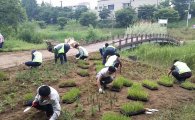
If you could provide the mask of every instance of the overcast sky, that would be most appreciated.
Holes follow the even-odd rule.
[[[54,7],[55,6],[60,6],[61,5],[60,1],[62,1],[63,5],[64,6],[68,6],[77,5],[79,3],[85,2],[89,2],[92,9],[94,9],[97,4],[97,0],[44,0],[37,0],[37,3],[40,4],[42,3],[42,1],[49,3],[50,3],[50,2],[51,1],[51,3]]]

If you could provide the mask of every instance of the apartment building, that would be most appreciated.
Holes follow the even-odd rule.
[[[98,11],[100,11],[104,8],[106,8],[112,11],[116,11],[121,9],[127,7],[131,6],[135,8],[139,7],[141,5],[155,5],[160,4],[158,3],[164,0],[98,0],[98,4],[96,8],[94,8]]]

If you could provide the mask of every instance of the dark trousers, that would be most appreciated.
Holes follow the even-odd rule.
[[[102,78],[100,81],[100,85],[105,87],[105,86],[113,81],[113,78],[111,77],[104,77],[106,78]]]
[[[1,44],[0,42],[0,48],[2,48],[4,43],[3,41]]]
[[[80,59],[83,60],[89,57],[87,56],[81,56]],[[75,57],[78,58],[80,56],[79,52],[78,55],[77,53]]]
[[[57,59],[60,58],[60,61],[62,65],[63,63],[68,61],[67,60],[66,53],[58,53],[60,54],[55,54],[55,63],[57,63]]]
[[[180,74],[176,71],[173,71],[172,74],[179,82],[184,82],[186,79],[191,77],[192,75],[192,73],[190,72],[188,72]]]
[[[100,47],[99,51],[101,55],[102,57],[104,53],[103,54],[103,49],[101,48]]]
[[[33,106],[35,108],[39,110],[45,111],[47,116],[47,117],[51,117],[53,114],[54,113],[53,108],[51,104],[44,105],[40,105],[38,101],[36,104],[36,106]],[[32,106],[32,103],[34,101],[28,101],[28,103],[24,106]]]
[[[107,57],[108,56],[114,55],[116,51],[114,49],[112,50],[106,50],[104,54],[103,55],[103,60],[102,64],[105,65]]]
[[[30,61],[29,62],[25,62],[25,65],[31,67],[37,67],[41,65],[42,64],[38,62],[34,62]]]

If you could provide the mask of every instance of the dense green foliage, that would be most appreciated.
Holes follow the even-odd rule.
[[[59,17],[58,19],[57,17],[58,24],[60,25],[60,29],[64,29],[64,27],[67,23],[68,19],[67,21],[67,18],[63,17]]]
[[[27,16],[28,16],[29,20],[31,20],[36,17],[38,6],[36,0],[22,0],[22,6],[25,8]]]
[[[154,17],[154,12],[157,10],[155,6],[153,5],[141,5],[143,6],[139,6],[138,9],[138,17],[139,19],[148,20],[152,20]]]
[[[109,16],[111,12],[109,9],[105,8],[103,8],[99,13],[100,18],[103,19],[107,19]]]
[[[91,12],[84,12],[86,13],[82,13],[80,18],[79,21],[81,25],[86,26],[92,25],[95,26],[96,24],[97,17],[95,13]]]
[[[125,8],[123,9],[122,9],[118,11],[117,10],[115,14],[116,18],[116,21],[119,27],[127,27],[134,22],[135,18],[135,10],[132,8]]]
[[[130,103],[126,103],[121,106],[121,110],[123,111],[123,114],[128,115],[126,116],[133,115],[133,113],[141,112],[144,111],[144,107],[143,103],[139,102],[128,102]]]
[[[78,88],[71,88],[73,89],[69,89],[71,90],[67,92],[62,96],[62,101],[66,103],[71,103],[75,101],[76,101],[76,100],[80,95],[81,92],[80,91]]]

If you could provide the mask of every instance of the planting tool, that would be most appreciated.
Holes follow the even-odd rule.
[[[29,111],[32,107],[32,106],[28,107],[22,112],[26,112]]]

